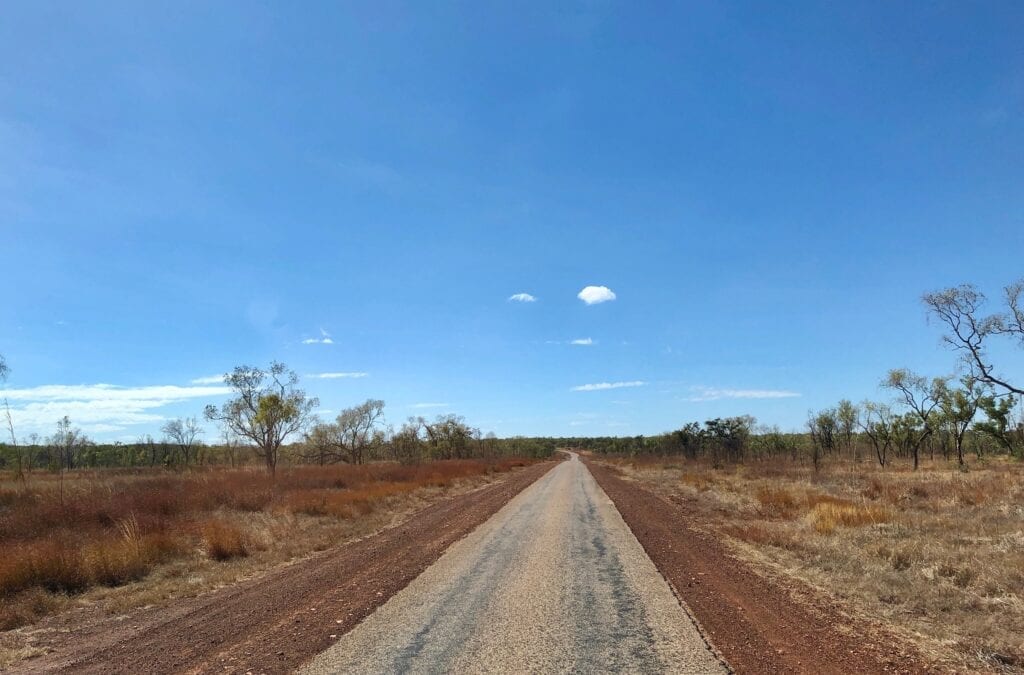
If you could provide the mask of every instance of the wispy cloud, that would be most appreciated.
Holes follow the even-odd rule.
[[[528,293],[522,292],[511,295],[508,299],[508,301],[529,303],[536,302],[538,298]]]
[[[416,403],[410,406],[411,407],[417,409],[442,408],[445,408],[449,407],[449,403],[427,402],[420,403]]]
[[[570,343],[571,345],[586,346],[590,346],[595,344],[591,337],[586,337],[588,338],[583,338],[571,340]]]
[[[801,397],[800,393],[786,390],[756,389],[736,389],[718,388],[697,386],[691,388],[692,395],[683,400],[694,402],[728,399],[780,399]]]
[[[223,384],[224,380],[224,374],[219,375],[213,375],[196,378],[190,381],[191,384],[196,385]]]
[[[328,332],[321,328],[320,331],[321,334],[319,338],[309,338],[302,340],[302,344],[324,344],[329,345],[335,343]]]
[[[323,373],[307,374],[306,377],[314,379],[350,379],[363,378],[368,376],[368,373],[364,372],[325,372]]]
[[[160,422],[166,418],[157,411],[167,406],[195,399],[209,399],[229,394],[231,389],[225,386],[192,386],[162,385],[125,387],[108,384],[85,385],[48,385],[0,391],[0,398],[5,398],[12,402],[11,411],[17,433],[41,432],[49,433],[58,419],[66,415],[78,426],[91,433],[104,433],[122,430],[128,426]]]
[[[612,290],[605,286],[587,286],[578,293],[577,297],[588,305],[592,305],[615,300],[617,296]]]
[[[575,386],[570,389],[573,391],[597,391],[645,386],[646,382],[642,381],[622,381],[620,382],[610,382],[594,383]]]

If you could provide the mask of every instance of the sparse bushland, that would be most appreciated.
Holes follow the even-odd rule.
[[[109,596],[112,609],[157,602],[215,584],[377,529],[397,516],[440,496],[491,480],[492,475],[526,465],[530,460],[506,458],[489,460],[456,460],[407,465],[380,462],[358,466],[295,467],[279,470],[275,479],[258,469],[206,469],[177,474],[158,469],[70,471],[60,475],[38,474],[27,484],[10,475],[0,477],[0,631],[17,627],[75,602],[76,598]]]
[[[693,511],[696,523],[726,538],[736,555],[754,564],[770,577],[803,581],[840,602],[851,612],[886,624],[906,636],[939,663],[957,671],[1024,672],[1024,532],[1024,465],[1006,457],[982,458],[967,473],[960,470],[955,459],[923,459],[916,473],[908,463],[887,469],[871,463],[836,458],[816,472],[811,463],[778,458],[715,469],[709,461],[642,456],[609,460],[627,475]]]

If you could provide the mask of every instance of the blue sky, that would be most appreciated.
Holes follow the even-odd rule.
[[[808,409],[873,396],[886,369],[903,365],[941,375],[955,365],[920,306],[921,292],[971,280],[993,295],[1024,272],[1024,8],[1018,3],[790,3],[757,8],[730,3],[157,3],[24,3],[6,5],[0,27],[0,247],[5,290],[0,319],[0,350],[13,368],[7,391],[21,434],[48,433],[63,412],[98,439],[128,439],[157,429],[165,417],[194,414],[223,395],[198,381],[239,364],[284,360],[330,412],[372,396],[385,399],[389,421],[453,411],[497,434],[650,434],[714,416],[748,413],[784,428],[801,427]],[[588,285],[610,288],[616,299],[588,305],[576,296]],[[641,383],[621,388],[573,389],[601,383]],[[357,377],[312,378],[323,373],[362,374]]]

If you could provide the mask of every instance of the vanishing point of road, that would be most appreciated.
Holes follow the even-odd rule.
[[[548,672],[723,673],[729,670],[718,660],[613,505],[574,454],[521,493],[467,537],[457,543],[421,575],[305,667],[304,673],[417,673]]]

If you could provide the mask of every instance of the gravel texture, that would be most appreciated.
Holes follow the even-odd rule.
[[[521,493],[473,533],[450,548],[434,565],[303,669],[306,674],[336,673],[546,672],[728,673],[728,669],[711,651],[667,584],[588,470],[574,455]]]

